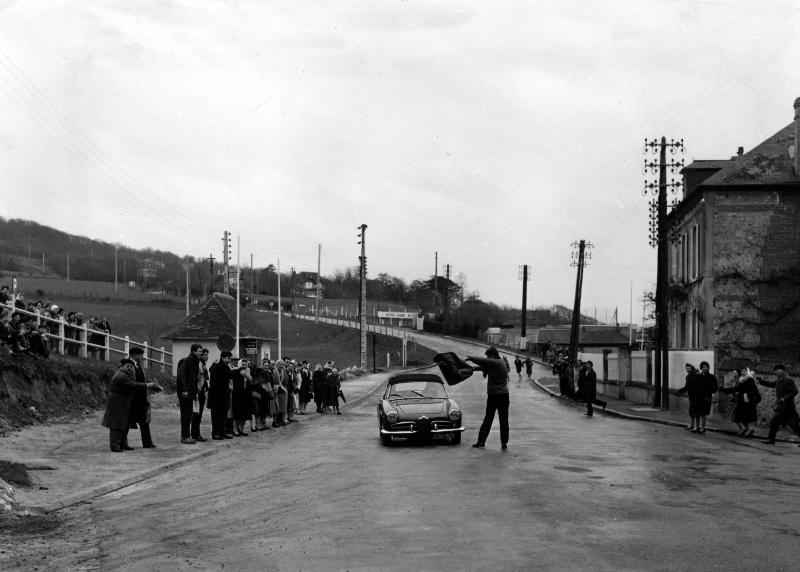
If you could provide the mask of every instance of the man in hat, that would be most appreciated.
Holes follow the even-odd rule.
[[[211,412],[212,440],[233,439],[233,433],[226,430],[226,418],[230,403],[231,370],[229,365],[233,354],[229,351],[222,351],[218,361],[213,363],[209,371],[210,375],[210,380],[207,405]]]
[[[206,366],[209,356],[209,349],[203,348],[200,358],[200,376],[203,380],[198,383],[198,404],[197,411],[193,411],[191,425],[191,437],[199,442],[204,442],[208,440],[200,434],[200,426],[203,412],[206,401],[207,392],[209,387],[209,371]]]
[[[149,398],[149,390],[144,386],[141,385],[134,388],[130,408],[129,427],[134,429],[138,425],[140,431],[143,448],[155,448],[156,446],[152,440],[149,426],[151,419],[151,406]],[[134,362],[134,381],[140,384],[146,384],[147,380],[142,366],[144,351],[142,347],[132,347],[129,352],[129,359]]]
[[[180,410],[181,444],[195,444],[196,440],[191,437],[191,423],[194,410],[199,411],[198,389],[202,382],[200,370],[200,358],[203,349],[201,344],[191,344],[189,355],[179,361],[177,373],[177,391]]]
[[[776,364],[772,370],[776,377],[775,381],[758,380],[758,384],[775,389],[775,405],[773,409],[775,413],[770,421],[767,440],[762,441],[766,444],[774,444],[778,430],[783,426],[788,426],[800,437],[800,418],[796,409],[795,400],[798,390],[794,380],[786,375],[786,370],[784,364]]]
[[[102,424],[109,429],[109,444],[112,452],[121,452],[134,449],[128,445],[127,436],[129,428],[131,403],[135,389],[140,388],[160,391],[160,387],[154,383],[143,383],[135,381],[135,362],[129,358],[125,358],[120,361],[119,369],[114,373],[110,383],[107,405]]]
[[[509,435],[508,417],[509,401],[508,378],[509,370],[505,362],[500,356],[498,350],[494,347],[489,347],[485,353],[485,358],[474,356],[467,356],[467,360],[471,361],[478,366],[474,371],[482,371],[487,379],[487,398],[485,415],[481,426],[479,430],[478,439],[472,446],[476,448],[483,448],[493,423],[495,412],[498,414],[500,426],[501,448],[506,451]]]

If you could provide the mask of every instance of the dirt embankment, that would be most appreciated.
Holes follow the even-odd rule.
[[[11,355],[5,347],[0,347],[0,436],[12,430],[28,425],[84,415],[105,406],[109,381],[116,368],[114,364],[86,359],[56,356],[50,359],[38,359],[33,357]],[[159,378],[158,382],[166,388],[174,387],[174,382]]]

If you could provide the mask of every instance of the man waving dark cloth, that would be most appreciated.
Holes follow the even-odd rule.
[[[507,447],[509,435],[508,418],[509,400],[508,379],[509,368],[501,358],[497,349],[490,346],[485,353],[485,358],[470,356],[466,358],[477,365],[476,371],[482,371],[487,379],[487,397],[485,417],[480,428],[477,441],[472,447],[483,448],[493,423],[495,412],[498,414],[500,426],[501,446],[504,451]]]

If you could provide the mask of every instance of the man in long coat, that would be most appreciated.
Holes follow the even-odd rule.
[[[120,367],[114,374],[110,383],[107,405],[102,424],[109,429],[109,444],[112,452],[121,452],[125,450],[132,450],[127,441],[131,403],[133,399],[134,390],[138,388],[159,390],[155,383],[141,383],[134,380],[134,375],[135,362],[127,357],[120,361]]]
[[[217,440],[233,438],[233,434],[225,430],[226,415],[230,405],[230,392],[231,372],[229,364],[233,354],[229,351],[223,351],[218,361],[213,363],[209,371],[210,377],[207,405],[211,412],[212,432],[212,439]]]
[[[149,396],[149,390],[145,387],[139,386],[134,389],[130,412],[129,425],[131,429],[139,427],[141,435],[142,444],[143,448],[155,448],[156,446],[152,440],[149,426],[151,419],[151,406]],[[129,355],[130,359],[135,362],[134,373],[136,382],[146,384],[147,380],[142,365],[144,350],[139,347],[135,347],[130,350]]]
[[[195,407],[199,412],[199,402],[195,405],[198,399],[199,387],[203,384],[200,372],[200,357],[203,349],[201,344],[191,344],[190,349],[190,354],[179,361],[177,373],[177,391],[180,410],[181,444],[195,444],[196,440],[191,437],[191,423]]]

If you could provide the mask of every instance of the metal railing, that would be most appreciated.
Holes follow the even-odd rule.
[[[38,326],[44,323],[48,330],[48,346],[50,351],[65,355],[87,358],[96,357],[102,361],[111,361],[112,354],[121,358],[128,356],[132,347],[141,347],[144,351],[143,368],[158,367],[163,374],[167,368],[171,369],[173,355],[165,350],[163,346],[159,348],[151,346],[146,342],[131,341],[129,336],[121,337],[113,335],[105,331],[90,329],[85,323],[81,325],[69,324],[63,319],[56,319],[34,312],[18,308],[12,305],[0,303],[0,309],[6,310],[26,316]],[[95,340],[103,339],[103,344],[90,342],[94,335]]]

